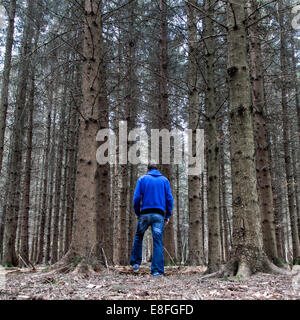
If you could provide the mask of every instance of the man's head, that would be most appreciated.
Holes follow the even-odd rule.
[[[158,166],[155,160],[150,160],[150,162],[148,164],[148,171],[153,170],[151,169],[156,169],[157,171],[158,167]]]

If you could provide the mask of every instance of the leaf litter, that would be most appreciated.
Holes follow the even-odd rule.
[[[139,274],[134,274],[129,266],[115,266],[90,275],[69,273],[64,274],[43,272],[42,266],[33,271],[29,269],[16,269],[6,272],[5,288],[0,288],[0,300],[300,300],[300,273],[287,275],[277,275],[258,273],[247,279],[234,278],[218,278],[200,279],[206,269],[202,267],[189,267],[183,266],[165,267],[165,277],[153,278],[150,273],[150,265],[142,265]]]

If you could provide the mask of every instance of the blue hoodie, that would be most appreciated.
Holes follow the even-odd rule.
[[[173,204],[173,199],[170,186],[169,180],[161,174],[158,170],[152,169],[145,175],[138,179],[134,195],[133,201],[133,205],[136,215],[138,216],[144,211],[150,213],[152,208],[157,210],[153,212],[161,212],[161,214],[165,214],[165,218],[169,218],[172,214]]]

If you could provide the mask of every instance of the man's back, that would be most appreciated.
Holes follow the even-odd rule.
[[[156,169],[152,169],[145,175],[140,178],[137,183],[136,187],[133,201],[135,212],[138,216],[142,213],[154,213],[156,212],[164,215],[166,211],[166,218],[168,218],[172,215],[173,201],[169,180],[165,177]]]

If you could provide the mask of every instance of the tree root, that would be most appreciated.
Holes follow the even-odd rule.
[[[95,274],[96,272],[93,266],[89,264],[88,264],[83,260],[77,265],[72,273],[77,274],[83,274],[81,273],[88,274]]]
[[[265,264],[266,271],[264,272],[268,273],[282,275],[291,275],[292,273],[292,272],[281,268],[272,263],[268,258],[265,258],[264,262]]]
[[[243,278],[248,278],[252,275],[258,272],[273,274],[282,275],[292,275],[293,273],[287,270],[282,269],[278,267],[274,264],[264,255],[261,260],[259,260],[252,266],[248,263],[244,261],[239,261],[235,259],[230,260],[226,265],[222,266],[217,272],[209,273],[209,268],[204,275],[200,277],[200,280],[215,278],[239,276]]]
[[[46,274],[49,275],[57,273],[67,273],[71,272],[77,274],[81,273],[82,274],[87,274],[89,275],[103,270],[103,265],[96,259],[91,260],[91,258],[79,257],[73,250],[69,250],[65,256],[60,260],[51,266]]]

